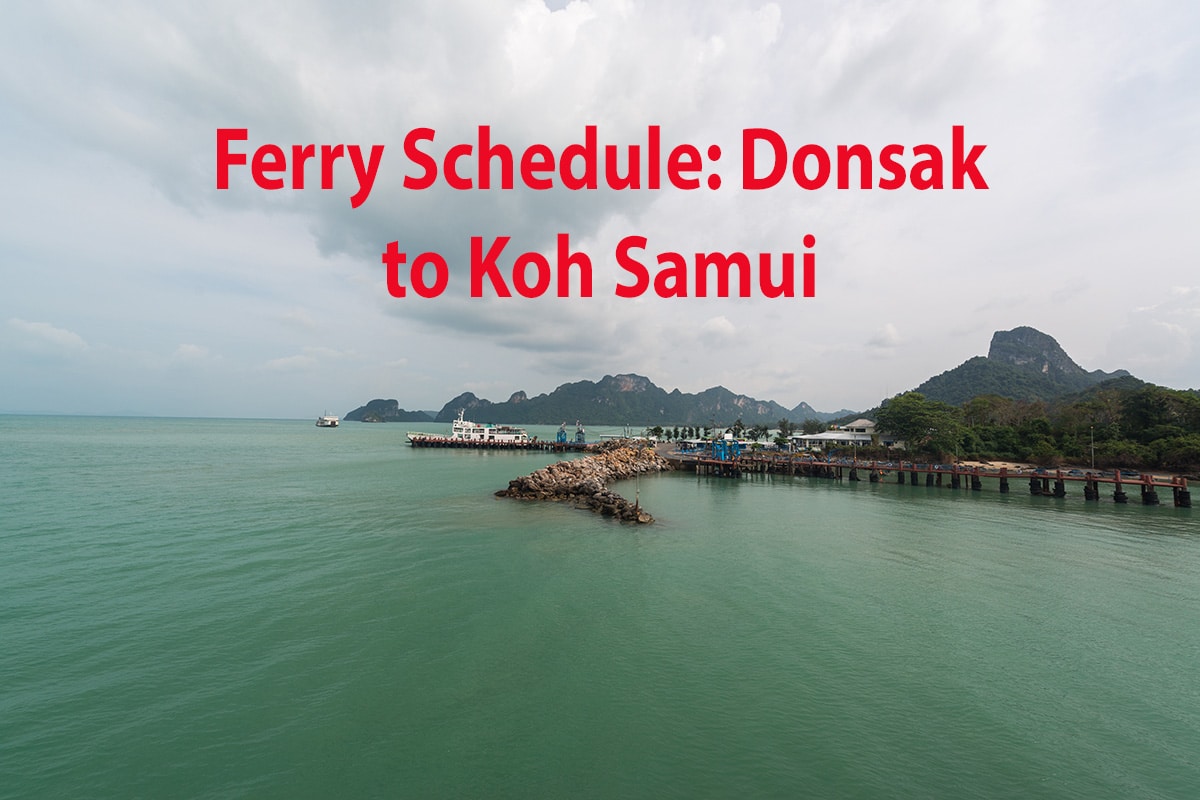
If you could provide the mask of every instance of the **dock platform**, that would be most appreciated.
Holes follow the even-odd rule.
[[[1058,498],[1067,497],[1067,486],[1083,484],[1083,499],[1090,501],[1099,500],[1102,486],[1106,492],[1110,489],[1113,503],[1127,503],[1131,492],[1137,492],[1143,505],[1160,505],[1159,490],[1170,490],[1174,507],[1191,508],[1191,502],[1187,479],[1181,476],[1164,477],[1146,473],[1124,475],[1120,472],[1049,469],[1020,470],[898,461],[890,462],[846,460],[824,460],[792,454],[745,454],[732,458],[720,459],[704,454],[674,452],[667,456],[677,468],[720,477],[739,477],[745,474],[764,473],[819,477],[837,480],[860,481],[881,482],[891,480],[903,484],[981,491],[984,479],[997,481],[1000,493],[1009,493],[1012,481],[1027,482],[1030,495]]]
[[[408,440],[412,447],[429,448],[479,449],[492,450],[527,450],[551,452],[585,452],[589,447],[584,443],[531,440],[522,442],[514,442],[454,439],[450,437],[430,436],[422,436],[421,438]]]

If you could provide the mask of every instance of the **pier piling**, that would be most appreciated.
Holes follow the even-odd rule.
[[[731,458],[715,459],[700,453],[676,453],[671,461],[679,468],[687,469],[701,475],[736,478],[746,474],[781,474],[859,483],[864,480],[859,471],[860,467],[867,470],[866,480],[874,484],[883,483],[894,471],[896,485],[919,486],[923,474],[925,487],[948,486],[952,489],[968,489],[982,492],[984,478],[998,478],[999,493],[1010,494],[1012,478],[1027,479],[1030,496],[1063,498],[1067,497],[1067,484],[1076,481],[1083,484],[1083,498],[1087,501],[1099,501],[1101,484],[1111,485],[1113,502],[1121,505],[1129,502],[1124,484],[1130,483],[1138,487],[1142,505],[1160,505],[1158,489],[1171,488],[1173,505],[1178,508],[1191,508],[1191,500],[1186,478],[1179,476],[1167,478],[1144,473],[1135,479],[1128,475],[1123,479],[1119,471],[1109,474],[1104,473],[1040,469],[1034,472],[1019,470],[1012,472],[1005,468],[945,466],[904,461],[896,462],[860,462],[847,459],[818,459],[797,454],[753,453]]]
[[[1190,491],[1182,486],[1177,486],[1173,488],[1173,499],[1175,507],[1191,508]]]

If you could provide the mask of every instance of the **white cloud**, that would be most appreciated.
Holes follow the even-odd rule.
[[[287,324],[300,330],[308,332],[316,330],[319,326],[318,323],[311,313],[304,309],[298,308],[293,308],[284,312],[280,315],[280,319]]]
[[[316,366],[318,360],[311,356],[298,354],[269,360],[263,365],[265,369],[279,372],[302,371],[308,370]]]
[[[727,317],[721,315],[707,319],[701,324],[699,338],[706,345],[712,347],[719,347],[733,342],[737,336],[737,328]]]
[[[874,334],[868,339],[867,344],[870,348],[890,350],[898,346],[901,342],[901,338],[895,325],[891,323],[887,323],[876,330]]]
[[[41,345],[48,345],[57,350],[64,352],[81,352],[88,349],[88,344],[80,335],[72,331],[44,322],[33,322],[18,318],[9,318],[8,323],[9,327],[25,335],[26,343]]]
[[[289,372],[310,370],[318,366],[334,366],[347,362],[361,361],[361,356],[353,351],[341,351],[333,348],[312,346],[303,348],[302,353],[267,360],[263,365],[265,369],[281,372]]]
[[[179,345],[173,353],[170,359],[171,363],[181,364],[202,362],[211,358],[210,351],[205,347],[198,345],[185,343]]]
[[[1200,172],[1193,80],[1200,62],[1191,38],[1199,12],[1186,4],[1049,5],[1031,2],[892,3],[631,2],[627,0],[363,3],[353,15],[324,0],[303,5],[219,3],[201,10],[133,1],[119,11],[26,4],[10,14],[0,34],[0,101],[8,111],[0,138],[6,281],[0,315],[24,355],[103,353],[74,330],[125,354],[185,341],[169,356],[126,360],[127,371],[145,362],[145,382],[164,363],[203,363],[217,398],[239,398],[238,414],[276,413],[308,386],[326,402],[357,406],[387,378],[404,407],[437,407],[470,384],[536,393],[607,372],[639,372],[665,387],[694,391],[716,384],[783,404],[864,408],[982,352],[994,331],[1031,323],[1059,339],[1079,362],[1102,369],[1144,369],[1149,381],[1195,383],[1200,305],[1189,289],[1200,239],[1190,201]],[[619,192],[406,190],[403,137],[414,126],[436,128],[435,157],[485,125],[514,151],[541,142],[558,152],[596,124],[601,143],[645,145],[649,125],[661,126],[664,146],[720,144],[721,190]],[[764,192],[739,191],[741,128],[770,126],[789,143],[946,144],[956,123],[987,148],[979,163],[992,188],[985,192],[802,191],[788,183]],[[806,232],[817,236],[817,297],[808,300],[615,298],[615,243],[629,233],[647,236],[650,250],[800,253]],[[247,126],[249,144],[383,143],[387,149],[369,202],[351,210],[353,172],[342,160],[333,191],[322,191],[311,168],[308,190],[261,191],[243,169],[228,192],[214,189],[215,129]],[[560,231],[595,262],[593,298],[468,298],[465,280],[469,237],[511,235],[510,255],[530,249],[552,256]],[[411,254],[434,249],[451,262],[451,284],[443,298],[397,300],[387,295],[379,252],[395,239]],[[109,389],[155,399],[161,413],[194,408],[195,387],[139,384],[123,374]],[[63,394],[31,388],[51,383],[30,378],[11,403],[29,409]],[[24,359],[22,369],[53,373],[51,360]],[[844,368],[867,356],[870,370]]]
[[[1127,369],[1137,376],[1151,374],[1166,376],[1165,383],[1183,388],[1192,388],[1200,382],[1200,286],[1174,286],[1169,289],[1161,302],[1136,308],[1130,311],[1126,322],[1113,330],[1108,338],[1105,359],[1115,367]]]

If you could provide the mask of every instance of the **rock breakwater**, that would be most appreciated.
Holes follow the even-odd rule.
[[[608,483],[646,473],[654,473],[672,469],[671,464],[648,447],[639,447],[624,440],[601,446],[595,454],[578,459],[557,462],[527,475],[510,481],[507,488],[496,492],[497,496],[512,497],[521,499],[566,501],[604,515],[615,517],[623,521],[646,523],[653,522],[653,517],[633,502],[608,489]]]

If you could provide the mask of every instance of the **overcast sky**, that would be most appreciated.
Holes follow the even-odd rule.
[[[1085,369],[1127,369],[1144,380],[1178,388],[1200,387],[1200,202],[1200,9],[1181,2],[685,2],[461,0],[239,3],[29,3],[6,9],[0,50],[0,411],[303,418],[347,411],[375,397],[396,398],[404,408],[436,409],[463,390],[500,402],[519,389],[533,396],[567,382],[635,371],[665,388],[693,392],[717,385],[791,407],[804,400],[820,410],[864,409],[987,350],[992,332],[1028,324],[1054,336]],[[517,152],[536,142],[561,150],[595,124],[601,144],[644,144],[648,125],[660,126],[664,144],[720,145],[720,189],[640,191],[407,190],[402,179],[419,173],[403,155],[404,136],[415,127],[437,130],[431,154],[476,139],[479,124]],[[953,125],[986,149],[977,162],[989,190],[802,190],[789,180],[762,192],[739,187],[742,129],[770,127],[794,149],[804,144],[936,144],[948,153]],[[648,238],[647,262],[662,250],[804,253],[804,235],[816,236],[817,292],[813,299],[616,297],[615,243],[632,233]],[[385,145],[368,202],[353,209],[354,171],[341,165],[328,192],[310,168],[304,191],[258,189],[244,167],[234,168],[229,191],[216,190],[216,129],[247,127],[246,152],[264,143]],[[469,237],[512,236],[506,257],[528,250],[553,254],[558,232],[594,261],[593,298],[468,297]],[[449,261],[450,285],[440,298],[390,297],[379,254],[392,239],[408,254],[437,251]]]

